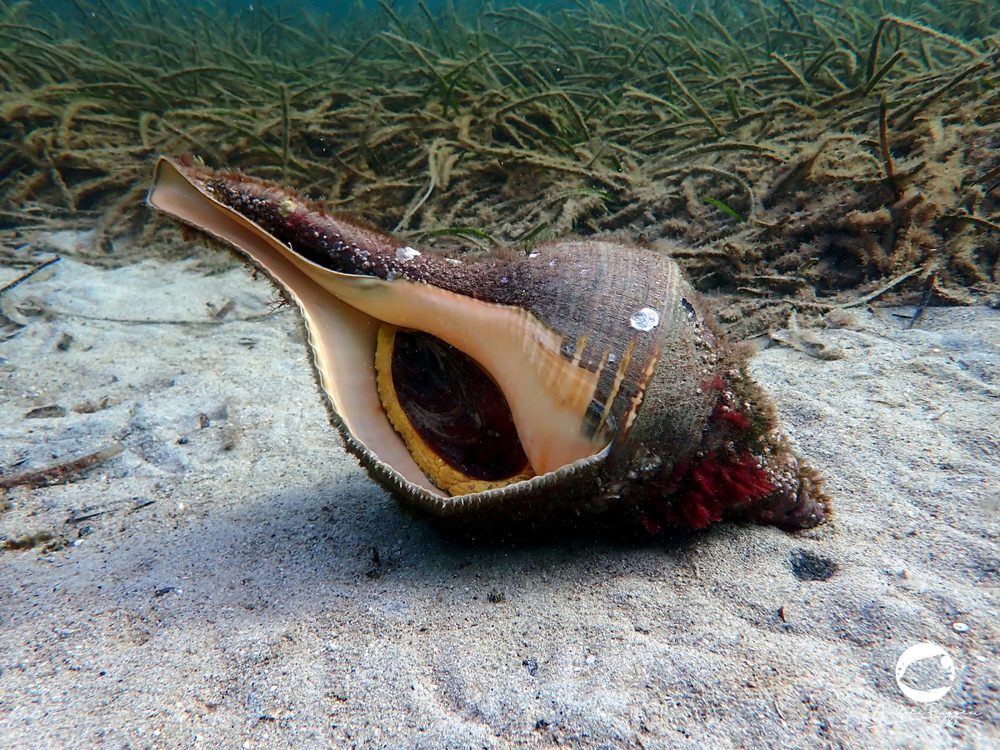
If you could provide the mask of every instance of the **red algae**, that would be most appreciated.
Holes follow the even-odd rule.
[[[695,530],[703,529],[721,520],[729,511],[749,505],[773,492],[775,487],[761,463],[746,450],[735,455],[725,456],[712,452],[689,463],[674,472],[677,479],[675,484],[664,486],[662,498],[648,500],[639,516],[639,522],[643,529],[652,534],[658,534],[672,527],[683,527]]]

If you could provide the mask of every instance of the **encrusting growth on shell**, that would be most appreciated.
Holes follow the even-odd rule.
[[[362,223],[329,215],[284,187],[235,173],[213,171],[186,157],[159,161],[148,200],[151,206],[241,252],[274,280],[302,312],[319,384],[346,445],[368,471],[407,508],[458,526],[488,528],[504,524],[549,522],[572,515],[610,513],[654,534],[673,528],[702,529],[725,518],[744,519],[792,529],[813,527],[825,519],[827,501],[816,473],[798,457],[778,428],[771,402],[748,374],[744,355],[724,342],[697,296],[671,258],[647,248],[601,240],[560,240],[536,246],[531,253],[505,249],[479,258],[451,258],[406,244]]]

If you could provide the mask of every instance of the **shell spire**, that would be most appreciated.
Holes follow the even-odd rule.
[[[815,472],[797,456],[777,426],[776,414],[736,349],[725,344],[700,300],[670,258],[647,248],[603,240],[559,240],[535,247],[531,253],[507,249],[477,258],[452,258],[406,243],[360,222],[332,215],[285,187],[236,173],[215,171],[184,157],[159,160],[147,202],[154,208],[236,249],[271,276],[298,305],[308,332],[318,382],[345,443],[372,475],[408,508],[472,528],[610,511],[652,534],[675,528],[704,528],[725,518],[744,519],[796,529],[824,521],[827,501]]]

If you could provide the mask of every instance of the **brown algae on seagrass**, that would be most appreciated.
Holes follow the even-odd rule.
[[[9,473],[0,475],[0,489],[8,489],[20,486],[35,487],[72,480],[86,471],[123,452],[124,447],[121,443],[115,442],[98,450],[77,458],[68,459],[43,468]]]
[[[794,349],[814,358],[824,360],[836,360],[844,358],[846,355],[843,349],[837,345],[826,341],[814,332],[800,327],[798,321],[796,313],[793,309],[789,318],[787,328],[779,331],[770,331],[768,335],[771,341]]]
[[[99,223],[93,242],[75,252],[97,263],[120,264],[143,253],[190,253],[171,228],[145,220],[142,203],[151,154],[194,151],[215,167],[239,168],[282,181],[336,209],[458,251],[548,233],[555,237],[617,232],[630,238],[671,238],[685,245],[678,259],[698,289],[731,296],[766,295],[774,301],[843,293],[939,260],[941,287],[995,285],[1000,246],[996,184],[997,60],[995,41],[969,36],[996,24],[987,4],[965,3],[949,17],[912,7],[910,16],[882,15],[879,4],[865,0],[789,14],[787,3],[738,2],[739,25],[721,8],[681,16],[669,3],[625,2],[620,9],[581,5],[550,16],[521,8],[497,9],[476,23],[471,11],[381,8],[336,22],[307,16],[273,19],[256,9],[225,18],[226,33],[202,40],[194,29],[217,27],[225,6],[208,2],[190,13],[170,3],[104,2],[100,8],[79,0],[80,24],[72,34],[45,11],[14,4],[0,23],[0,58],[10,82],[0,91],[0,127],[8,138],[0,157],[6,177],[0,184],[7,224]],[[731,325],[738,339],[762,331],[772,324],[765,311]],[[144,239],[120,256],[113,240],[127,231],[141,231]],[[131,40],[111,51],[109,39]],[[797,290],[780,279],[800,278]]]

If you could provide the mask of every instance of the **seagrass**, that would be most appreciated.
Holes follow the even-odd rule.
[[[193,152],[218,168],[237,168],[284,182],[329,207],[439,247],[475,253],[498,243],[600,235],[647,243],[673,253],[700,291],[719,297],[723,323],[742,338],[795,308],[807,314],[875,288],[889,278],[921,269],[892,293],[915,299],[930,289],[941,302],[961,302],[995,291],[1000,260],[998,40],[1000,10],[992,3],[961,3],[946,15],[929,4],[859,0],[842,4],[788,0],[682,3],[648,0],[609,5],[571,1],[537,13],[516,5],[380,6],[336,18],[312,17],[285,3],[264,3],[234,11],[221,1],[189,6],[164,0],[75,0],[62,16],[30,3],[0,3],[0,195],[5,233],[41,225],[47,215],[98,227],[86,259],[114,266],[153,254],[190,254],[190,246],[142,206],[146,180],[156,154]]]

